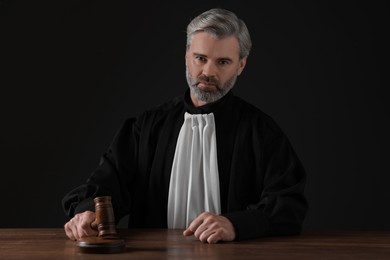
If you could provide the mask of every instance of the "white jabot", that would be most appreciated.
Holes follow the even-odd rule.
[[[219,180],[217,158],[217,150],[214,114],[193,114],[185,113],[184,118],[184,122],[181,128],[178,138],[172,167],[169,191],[167,216],[168,222],[168,228],[175,228],[182,229],[187,228],[192,221],[202,212],[207,211],[220,214],[220,197]]]

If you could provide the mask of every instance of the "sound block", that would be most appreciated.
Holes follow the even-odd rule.
[[[124,240],[114,237],[86,237],[82,238],[77,241],[77,245],[82,253],[96,253],[100,254],[119,253],[124,252],[126,249]]]

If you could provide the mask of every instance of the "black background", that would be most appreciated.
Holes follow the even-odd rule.
[[[88,0],[78,1],[4,1],[0,2],[0,152],[0,188],[1,202],[0,227],[62,227],[66,219],[61,207],[61,199],[66,192],[85,181],[97,164],[101,155],[126,117],[138,115],[145,109],[182,94],[186,88],[184,58],[186,36],[185,29],[191,18],[212,7],[223,7],[233,11],[246,22],[252,36],[253,46],[246,69],[239,78],[234,91],[274,118],[286,132],[307,170],[308,178],[306,193],[310,204],[310,209],[304,224],[305,229],[390,229],[390,220],[389,121],[389,68],[388,64],[389,6],[384,2],[365,2],[289,1],[109,1]]]

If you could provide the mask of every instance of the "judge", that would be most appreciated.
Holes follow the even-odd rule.
[[[274,120],[259,109],[234,94],[232,90],[238,77],[244,69],[251,49],[251,40],[246,24],[232,12],[222,9],[211,9],[194,18],[187,27],[187,46],[185,55],[186,73],[189,88],[180,96],[146,111],[136,117],[127,119],[118,131],[108,150],[102,155],[101,162],[84,184],[70,191],[62,200],[64,210],[71,219],[64,226],[67,236],[73,240],[96,233],[89,224],[95,219],[93,197],[111,195],[116,221],[129,214],[129,227],[183,229],[183,236],[193,235],[203,242],[212,243],[223,241],[242,240],[274,235],[294,235],[300,233],[307,210],[307,203],[304,195],[305,179],[305,170],[286,136]]]

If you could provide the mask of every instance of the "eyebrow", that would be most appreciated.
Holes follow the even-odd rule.
[[[228,57],[222,57],[217,59],[218,60],[226,60],[232,62],[234,61],[230,58]],[[195,52],[193,52],[192,55],[197,56],[206,57],[207,59],[207,56],[206,55]]]

